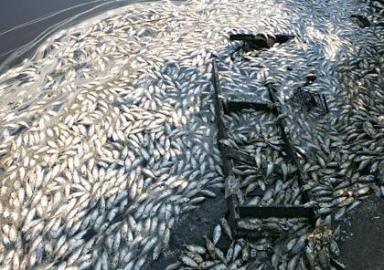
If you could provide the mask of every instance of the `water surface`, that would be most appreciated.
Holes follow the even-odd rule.
[[[0,66],[5,63],[9,66],[15,64],[28,55],[26,52],[20,53],[20,56],[12,57],[12,61],[6,61],[15,51],[19,51],[22,47],[36,39],[47,36],[54,32],[57,26],[63,27],[68,26],[88,17],[101,13],[107,10],[135,2],[140,2],[142,1],[120,0],[33,0],[2,0],[0,3]]]

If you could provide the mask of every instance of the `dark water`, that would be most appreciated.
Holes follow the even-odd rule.
[[[93,15],[99,14],[107,10],[129,4],[135,2],[141,2],[143,1],[117,0],[0,0],[0,65],[4,63],[7,58],[16,50],[28,43],[32,41],[51,27],[63,21],[72,20],[65,25],[72,24]],[[45,19],[26,25],[14,30],[4,33],[10,29],[40,18],[45,17]],[[28,55],[24,53],[16,59],[18,60],[13,60],[8,66],[15,64]]]
[[[89,3],[93,0],[32,0],[2,0],[0,3],[0,34],[11,28],[43,16],[83,3]],[[72,16],[77,13],[84,11],[98,4],[98,2],[84,6],[75,8],[56,15],[51,18],[9,32],[0,36],[0,63],[4,61],[14,49],[18,48],[23,45],[32,40],[42,32],[49,26]]]

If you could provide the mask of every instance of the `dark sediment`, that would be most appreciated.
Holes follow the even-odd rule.
[[[346,269],[351,270],[359,270],[363,269],[376,270],[380,270],[384,269],[384,201],[382,198],[372,197],[362,202],[360,206],[352,212],[350,212],[341,225],[342,232],[341,237],[343,239],[340,243],[341,255],[340,260],[346,265]]]
[[[172,230],[169,247],[166,251],[161,254],[160,258],[156,261],[150,261],[143,270],[164,270],[169,265],[177,261],[182,251],[185,250],[184,246],[189,244],[205,246],[204,236],[211,238],[215,226],[220,223],[220,219],[225,216],[226,210],[224,199],[224,192],[217,190],[215,192],[217,196],[212,199],[208,199],[201,204],[200,204],[198,208],[182,216],[182,217],[175,225]],[[219,242],[219,247],[225,244]]]

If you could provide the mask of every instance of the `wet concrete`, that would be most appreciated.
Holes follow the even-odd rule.
[[[340,244],[341,253],[340,260],[346,265],[346,269],[351,270],[359,270],[363,269],[372,270],[384,270],[384,198],[373,197],[363,201],[361,205],[347,215],[341,226],[342,232],[341,236],[343,240]]]

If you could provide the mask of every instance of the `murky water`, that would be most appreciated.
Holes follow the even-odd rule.
[[[120,0],[58,0],[54,1],[46,0],[37,0],[33,1],[23,0],[19,1],[5,0],[0,2],[0,65],[4,63],[13,54],[18,53],[17,57],[12,57],[14,61],[7,62],[7,67],[16,63],[32,51],[19,49],[28,48],[30,44],[40,40],[44,38],[57,30],[94,15],[102,13],[107,10],[126,5],[131,3],[144,1]]]

